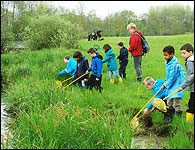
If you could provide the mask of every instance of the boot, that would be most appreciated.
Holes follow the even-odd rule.
[[[194,114],[192,113],[186,112],[186,122],[192,122],[194,117]]]
[[[114,79],[110,79],[110,83],[114,84]]]
[[[123,81],[121,77],[118,79],[121,84]]]
[[[171,109],[167,109],[167,112],[163,115],[165,115],[164,118],[165,124],[168,124],[172,122],[173,114],[173,110]]]
[[[176,112],[176,115],[180,117],[181,117],[181,116],[183,112],[181,110],[180,112]]]

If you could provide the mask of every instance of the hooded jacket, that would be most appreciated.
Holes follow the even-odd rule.
[[[87,69],[89,70],[87,71],[92,71],[93,76],[94,75],[97,74],[97,78],[101,79],[100,78],[102,73],[102,56],[98,54],[96,56],[92,58],[91,65],[91,67]]]
[[[119,64],[122,66],[126,66],[128,63],[128,52],[127,48],[123,47],[120,51],[120,55],[116,58],[119,59]]]
[[[135,34],[131,36],[130,39],[129,43],[130,47],[129,47],[128,51],[131,52],[132,57],[133,56],[136,56],[143,55],[142,51],[141,38],[137,35]],[[143,36],[143,33],[138,30],[136,30],[132,33],[137,33],[142,36]]]
[[[103,61],[102,59],[102,63],[108,62],[107,63],[107,67],[109,71],[113,71],[118,69],[118,65],[115,59],[116,56],[115,55],[112,49],[111,49],[106,52],[106,57]]]
[[[77,66],[77,62],[71,57],[70,56],[69,62],[67,64],[66,68],[58,73],[60,75],[65,73],[69,73],[71,76],[75,76],[74,75],[76,71]],[[68,69],[67,70],[67,71],[64,70]]]
[[[181,84],[181,88],[184,89],[188,86],[189,86],[189,92],[194,92],[194,55],[190,56],[190,57],[186,59],[185,65],[187,74],[187,79]]]
[[[82,56],[81,60],[78,60],[77,63],[77,67],[75,75],[76,77],[77,78],[84,74],[85,74],[89,67],[88,60],[84,57],[86,56]],[[84,79],[88,79],[89,78],[89,74],[87,74],[80,79],[78,80],[80,81]]]
[[[167,89],[167,95],[169,95],[176,91],[180,86],[186,78],[185,77],[185,72],[184,68],[180,65],[176,57],[174,55],[173,58],[170,60],[171,61],[167,63],[167,60],[165,64],[166,64],[166,69],[165,67],[166,75],[166,83],[164,85]],[[168,100],[172,99],[173,98],[183,98],[184,94],[184,90],[181,91],[176,93],[168,98]]]
[[[154,95],[159,91],[159,93],[152,99],[156,98],[160,98],[161,99],[165,98],[166,94],[166,89],[162,89],[160,92],[159,90],[163,84],[164,84],[165,80],[163,79],[159,79],[157,80],[156,80],[154,84],[152,89],[153,91],[153,95]],[[146,106],[146,108],[151,109],[153,106],[151,102]]]

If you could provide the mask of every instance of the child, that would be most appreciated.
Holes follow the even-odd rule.
[[[127,47],[126,49],[121,41],[119,44],[118,42],[118,47],[120,50],[120,55],[116,58],[119,59],[120,68],[119,69],[119,75],[122,77],[123,74],[123,78],[126,79],[126,67],[128,63],[128,52]]]
[[[96,50],[94,48],[90,48],[88,51],[88,53],[91,57],[92,58],[91,62],[91,66],[92,67],[88,68],[87,72],[90,73],[88,72],[92,71],[92,74],[86,84],[86,87],[90,89],[90,92],[92,95],[91,91],[93,87],[95,87],[97,91],[98,89],[101,94],[101,90],[104,88],[101,87],[102,73],[102,61],[103,57],[97,53],[96,54]]]
[[[66,68],[59,72],[58,75],[60,75],[66,73],[70,74],[71,76],[75,76],[74,75],[76,71],[77,63],[70,55],[66,55],[64,58],[64,62],[68,64],[67,65]]]
[[[184,68],[180,65],[177,59],[174,55],[175,51],[173,47],[171,46],[165,46],[163,50],[163,54],[166,61],[166,70],[165,68],[166,74],[166,81],[162,87],[160,88],[162,89],[166,88],[167,90],[167,95],[169,95],[176,91],[179,87],[181,83],[185,80],[185,72]],[[166,123],[171,123],[172,121],[173,116],[176,110],[176,114],[180,116],[181,116],[182,112],[183,111],[180,103],[184,95],[184,90],[179,92],[178,92],[168,98],[167,103],[168,108],[167,111],[169,120],[170,121]]]
[[[188,109],[186,111],[186,121],[193,121],[194,115],[194,63],[193,46],[190,44],[186,44],[184,45],[180,48],[182,55],[186,62],[185,63],[186,70],[187,74],[187,78],[180,86],[178,90],[180,91],[184,89],[188,86],[189,86],[190,98],[188,104]]]
[[[147,89],[152,90],[153,90],[153,95],[154,95],[159,91],[159,93],[153,98],[157,98],[164,99],[166,96],[166,89],[162,89],[160,92],[159,90],[164,83],[165,83],[165,80],[163,79],[157,79],[156,81],[151,77],[146,77],[143,82],[144,85]],[[146,106],[146,108],[144,110],[144,114],[147,114],[150,108],[151,109],[153,106],[151,102]],[[165,113],[161,112],[164,114],[164,119],[165,123],[169,122],[168,118],[167,113]],[[166,99],[165,102],[166,104]]]
[[[73,53],[73,58],[76,58],[77,60],[77,67],[74,80],[79,77],[86,73],[87,69],[88,71],[89,66],[88,61],[85,57],[86,56],[83,56],[80,50],[76,50],[74,54]],[[89,74],[87,74],[84,76],[78,80],[77,80],[75,84],[78,83],[78,85],[83,87],[84,88],[86,87],[85,83],[89,77]]]
[[[110,83],[114,84],[114,81],[113,74],[118,78],[120,83],[121,83],[123,82],[121,77],[120,76],[117,71],[118,67],[117,63],[115,59],[115,55],[109,44],[105,44],[103,47],[104,50],[106,54],[106,57],[103,61],[102,59],[102,63],[108,62],[107,63],[107,67],[109,71]]]

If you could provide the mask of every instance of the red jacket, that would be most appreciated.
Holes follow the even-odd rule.
[[[142,51],[141,38],[137,35],[132,35],[130,38],[129,44],[130,46],[131,47],[127,50],[132,53],[130,54],[133,56],[143,55]],[[136,30],[132,33],[135,33],[136,32],[142,36],[143,36],[143,33],[138,30]]]

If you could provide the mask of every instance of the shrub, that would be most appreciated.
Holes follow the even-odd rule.
[[[46,16],[40,16],[37,18],[33,18],[31,21],[30,25],[26,27],[23,33],[24,40],[26,40],[28,45],[31,50],[46,48],[51,48],[64,46],[67,48],[75,48],[77,45],[78,40],[82,38],[85,34],[82,28],[74,24],[73,24],[66,20],[57,16],[50,16],[44,15]]]

